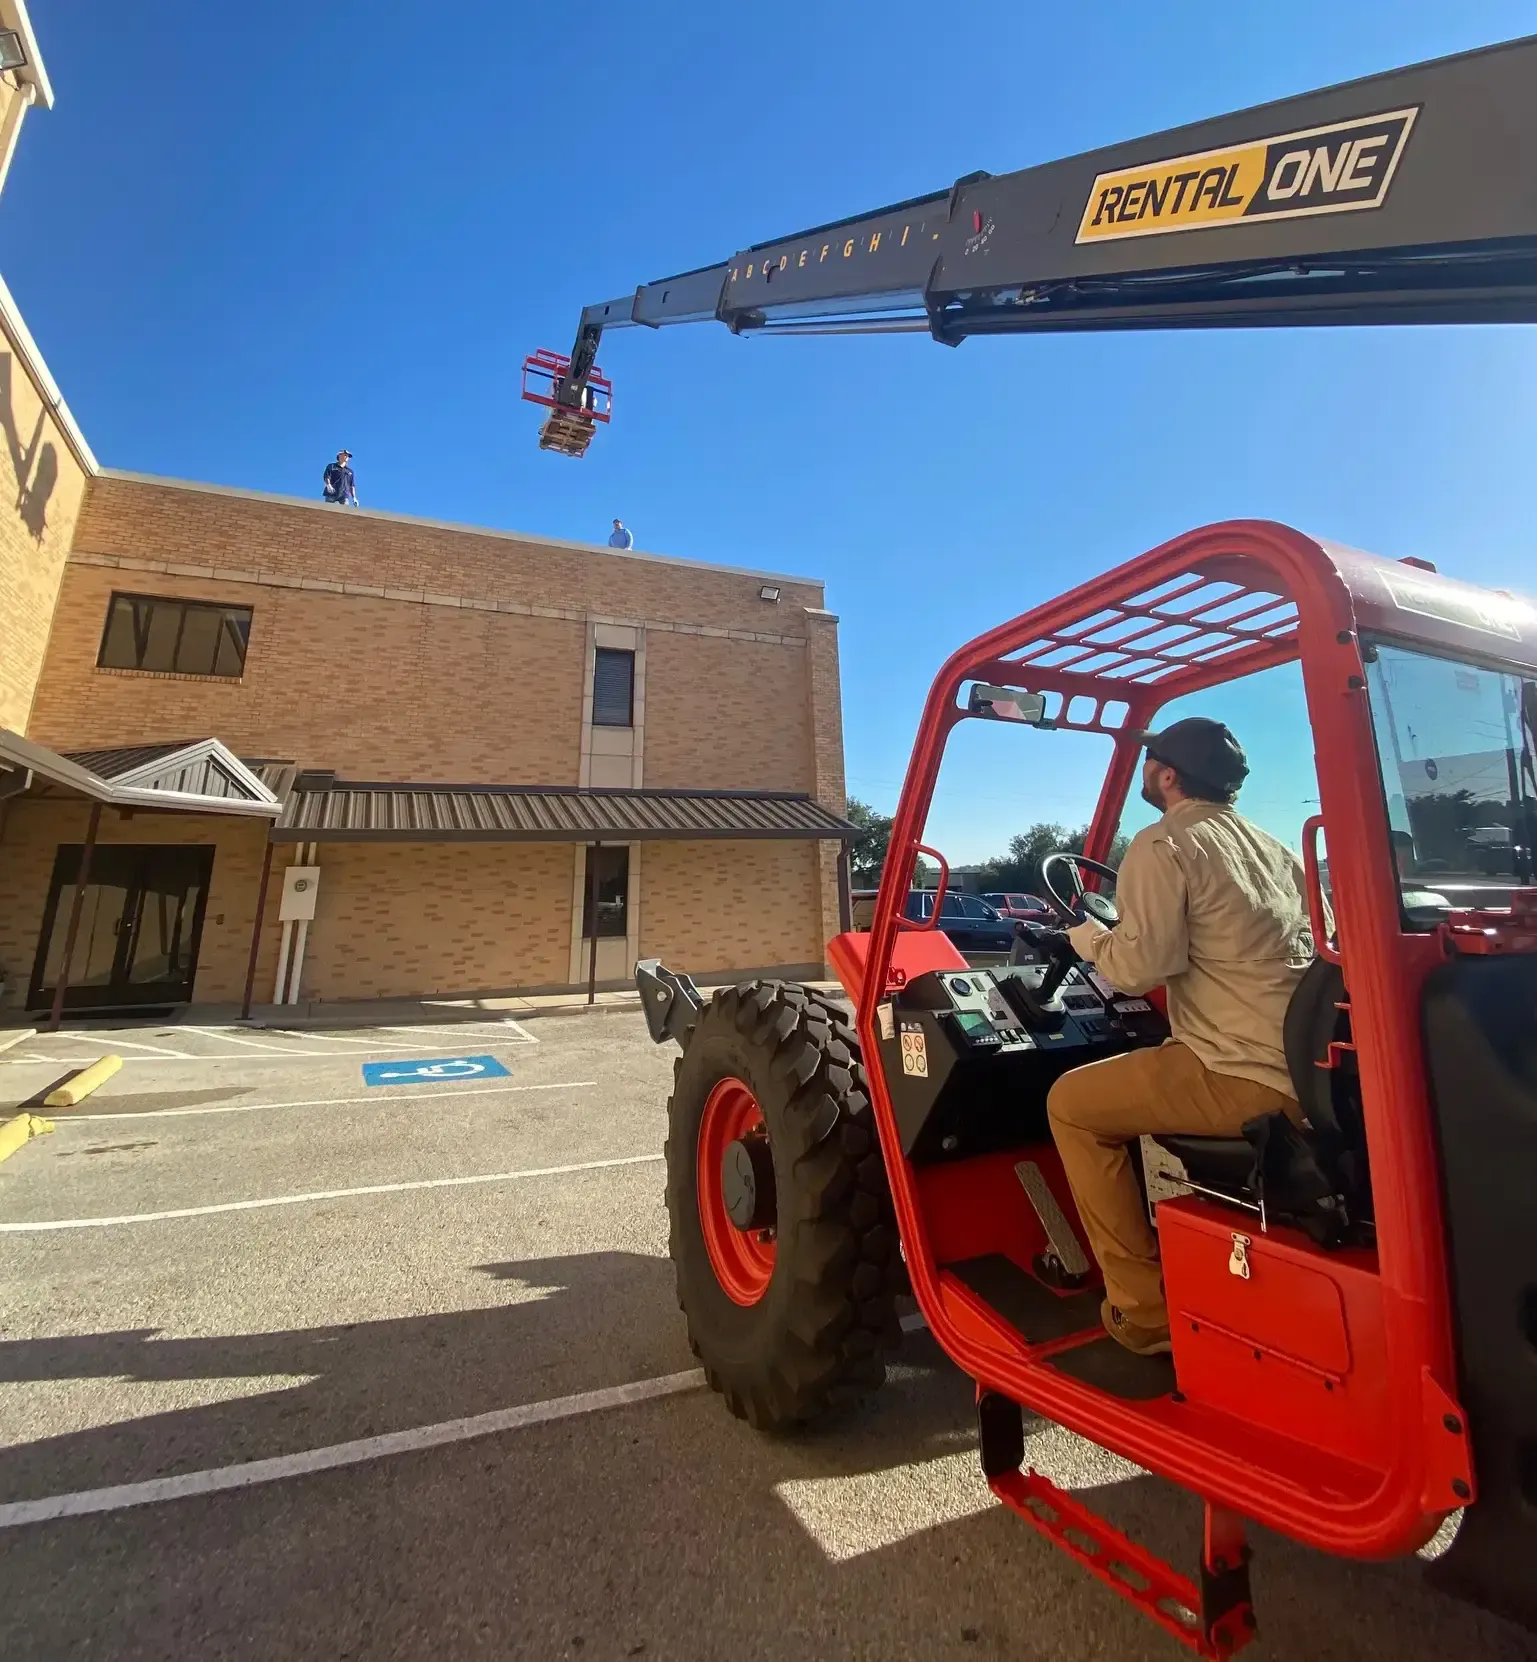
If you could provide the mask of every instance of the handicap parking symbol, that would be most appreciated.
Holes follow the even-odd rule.
[[[363,1079],[366,1086],[387,1086],[408,1083],[452,1083],[508,1076],[509,1070],[492,1055],[481,1056],[424,1058],[395,1061],[366,1062],[362,1064]]]

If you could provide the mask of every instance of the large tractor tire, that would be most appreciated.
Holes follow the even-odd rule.
[[[852,1024],[844,1006],[795,984],[757,981],[717,991],[701,1012],[675,1069],[666,1158],[671,1253],[691,1347],[731,1412],[761,1430],[788,1430],[859,1400],[883,1383],[886,1357],[901,1337],[893,1302],[905,1279],[887,1181]]]

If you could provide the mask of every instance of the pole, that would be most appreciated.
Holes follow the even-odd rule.
[[[841,842],[837,857],[837,883],[840,933],[847,933],[853,930],[851,871],[851,857],[848,842]]]
[[[84,897],[101,816],[101,803],[95,802],[92,807],[73,897],[62,962],[59,971],[47,1031],[56,1032],[61,1024],[64,997],[73,961]]]
[[[588,903],[590,929],[588,1004],[592,1006],[595,1002],[597,971],[598,938],[599,852],[602,845],[594,842],[588,849],[589,868]]]
[[[250,1019],[261,932],[275,847],[269,835],[266,845],[256,904],[241,1014],[242,1021]]]

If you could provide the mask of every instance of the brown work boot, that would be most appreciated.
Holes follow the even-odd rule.
[[[1170,1353],[1172,1349],[1170,1329],[1167,1323],[1146,1326],[1132,1321],[1107,1298],[1102,1304],[1102,1320],[1108,1334],[1127,1350],[1139,1356],[1156,1356]]]

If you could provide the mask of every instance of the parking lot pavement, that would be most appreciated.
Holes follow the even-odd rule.
[[[1175,1645],[989,1499],[976,1468],[970,1387],[922,1331],[909,1334],[887,1386],[867,1408],[802,1440],[759,1438],[701,1386],[673,1299],[659,1161],[672,1054],[649,1045],[638,1015],[531,1021],[527,1033],[456,1046],[455,1056],[493,1055],[503,1074],[364,1086],[363,1062],[414,1056],[390,1034],[352,1031],[358,1047],[299,1060],[161,1059],[130,1068],[0,1167],[0,1551],[0,1654],[8,1659],[92,1656],[662,1658],[1174,1657]],[[1537,1658],[1537,1641],[1424,1590],[1414,1565],[1352,1567],[1268,1538],[1259,1543],[1256,1582],[1264,1654],[1314,1658]],[[1027,1457],[1158,1551],[1192,1563],[1200,1524],[1195,1502],[1058,1430],[1038,1426]],[[51,1060],[0,1073],[10,1102],[41,1084]]]

